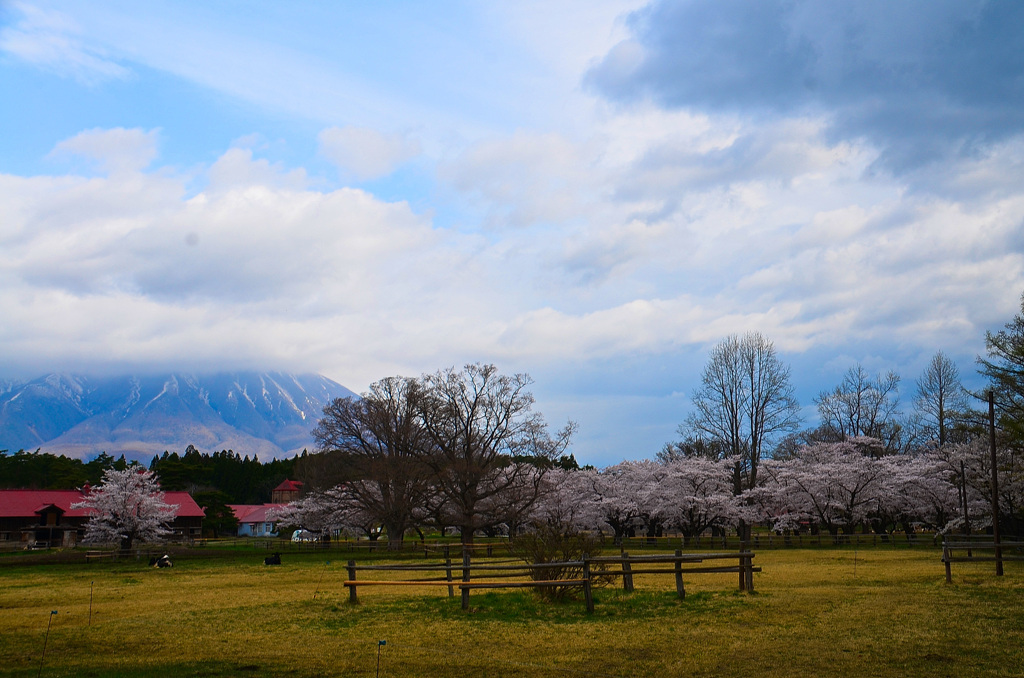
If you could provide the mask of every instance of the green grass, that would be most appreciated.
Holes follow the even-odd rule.
[[[735,575],[689,575],[686,600],[676,599],[672,576],[637,576],[634,594],[611,588],[597,590],[595,615],[585,615],[582,601],[544,602],[524,590],[473,592],[468,614],[444,587],[361,588],[361,606],[347,604],[344,561],[315,553],[285,554],[282,567],[263,567],[261,554],[229,552],[217,558],[180,556],[172,570],[157,570],[135,561],[23,566],[9,563],[0,569],[0,675],[37,676],[49,612],[56,609],[42,672],[44,676],[376,676],[378,641],[382,639],[380,676],[754,676],[1010,676],[1024,665],[1024,566],[1008,562],[1005,578],[994,578],[992,564],[954,564],[954,584],[946,585],[937,549],[897,550],[863,549],[761,551],[754,560],[765,571],[755,575],[756,595],[738,593]],[[90,585],[94,593],[91,625],[89,619]]]

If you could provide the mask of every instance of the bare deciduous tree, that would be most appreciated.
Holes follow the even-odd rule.
[[[885,450],[891,453],[900,450],[902,428],[898,414],[899,399],[898,390],[900,377],[893,371],[872,378],[862,366],[858,364],[848,370],[839,385],[831,392],[821,392],[815,400],[823,428],[827,438],[837,442],[856,437],[868,437],[880,439],[885,445]]]
[[[959,415],[963,415],[968,410],[967,395],[961,383],[956,365],[940,350],[933,357],[918,381],[914,405],[916,420],[922,436],[943,446],[949,441],[949,435],[953,424]]]
[[[399,377],[390,377],[374,383],[360,398],[338,398],[324,408],[324,415],[313,432],[319,451],[341,453],[341,458],[348,467],[349,480],[338,487],[351,506],[382,524],[387,532],[389,548],[401,549],[405,531],[413,526],[417,513],[422,512],[429,483],[427,469],[422,460],[429,441],[418,417],[422,396],[422,388],[417,380]]]
[[[704,447],[708,449],[719,449],[735,459],[733,483],[735,495],[756,485],[758,468],[767,447],[778,437],[796,429],[799,423],[799,406],[793,394],[789,368],[779,359],[772,342],[759,333],[753,332],[741,336],[735,335],[727,338],[714,348],[702,376],[702,384],[691,398],[696,410],[687,420],[685,429],[696,438],[709,440]]]
[[[528,506],[541,494],[543,474],[567,447],[574,429],[572,422],[551,438],[542,416],[532,410],[534,399],[528,389],[533,382],[526,374],[500,375],[494,365],[469,364],[460,371],[450,368],[422,378],[423,397],[420,401],[420,419],[431,445],[422,455],[423,462],[431,468],[434,489],[446,499],[447,507],[460,528],[463,543],[472,543],[474,531],[504,523],[507,516],[493,510],[507,503],[494,500],[501,495],[514,496],[518,507]]]

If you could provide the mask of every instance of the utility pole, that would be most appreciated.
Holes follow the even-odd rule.
[[[993,518],[993,534],[997,576],[1004,576],[999,526],[999,507],[995,425],[994,402],[994,390],[989,390],[989,443],[991,459],[992,514]]]

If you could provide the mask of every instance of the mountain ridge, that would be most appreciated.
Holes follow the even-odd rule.
[[[321,375],[278,372],[239,371],[205,374],[184,372],[96,377],[67,373],[51,373],[29,381],[0,380],[0,450],[35,450],[81,458],[105,452],[143,461],[165,451],[182,451],[190,444],[206,452],[230,448],[240,453],[279,458],[290,456],[314,445],[311,433],[326,404],[338,397],[355,396],[351,390]]]

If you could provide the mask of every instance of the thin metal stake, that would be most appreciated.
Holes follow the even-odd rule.
[[[46,633],[44,637],[44,644],[40,661],[39,670],[37,674],[37,678],[41,675],[48,640],[48,636],[52,622],[53,616],[57,614],[57,610],[53,610],[50,614],[47,628]]]
[[[314,594],[313,599],[316,600],[322,580],[327,568],[330,564],[329,559],[325,564],[320,577]]]
[[[380,667],[381,653],[382,647],[386,645],[386,640],[379,640],[378,643],[377,666],[376,669],[376,677],[379,678],[380,672]]]

